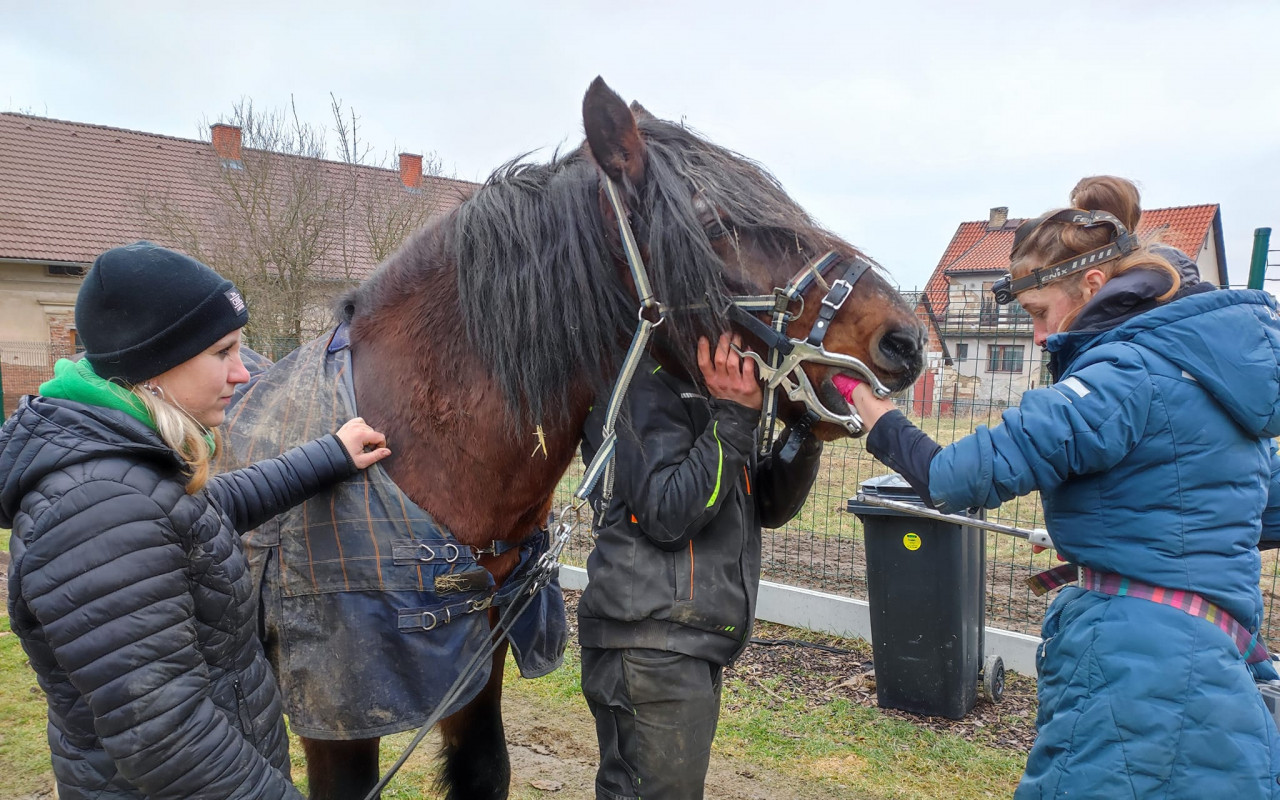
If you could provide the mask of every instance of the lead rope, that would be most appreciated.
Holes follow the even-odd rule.
[[[563,508],[547,550],[525,578],[516,595],[519,600],[508,605],[489,634],[488,644],[477,652],[399,757],[364,799],[375,800],[429,732],[440,720],[444,711],[452,705],[484,660],[492,657],[502,642],[511,623],[523,613],[534,597],[558,571],[560,556],[573,531],[581,521],[581,511],[597,481],[604,475],[601,510],[607,506],[613,490],[613,457],[616,447],[616,423],[626,394],[653,332],[665,319],[664,307],[653,295],[647,274],[616,186],[612,180],[605,177],[605,190],[618,220],[624,251],[641,304],[638,314],[638,326],[613,388],[606,415],[603,442],[587,468],[570,504]],[[656,314],[657,320],[650,320],[645,313]]]

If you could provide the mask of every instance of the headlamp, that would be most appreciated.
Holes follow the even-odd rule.
[[[1023,223],[1016,232],[1010,258],[1013,259],[1035,230],[1046,222],[1065,222],[1086,227],[1105,224],[1112,228],[1113,234],[1108,244],[1049,266],[1034,270],[1029,274],[1016,280],[1008,273],[994,283],[991,289],[998,304],[1005,305],[1013,301],[1017,295],[1028,289],[1037,288],[1075,273],[1123,256],[1137,249],[1139,243],[1136,236],[1128,231],[1118,218],[1106,211],[1085,211],[1078,209],[1064,209],[1049,212],[1036,219]]]

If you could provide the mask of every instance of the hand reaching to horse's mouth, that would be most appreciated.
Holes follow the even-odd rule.
[[[727,333],[720,336],[713,355],[709,341],[705,336],[698,340],[697,361],[708,390],[712,396],[758,410],[762,407],[763,393],[758,381],[754,361],[742,358],[733,350],[734,345],[741,349],[741,337],[736,335],[731,338]]]

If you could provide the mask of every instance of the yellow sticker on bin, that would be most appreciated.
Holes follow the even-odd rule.
[[[921,547],[921,538],[915,533],[907,533],[903,538],[903,543],[907,550],[915,551]]]

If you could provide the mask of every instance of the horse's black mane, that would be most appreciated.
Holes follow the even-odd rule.
[[[460,313],[471,346],[487,364],[515,412],[534,422],[561,417],[571,382],[584,377],[601,387],[610,382],[636,324],[638,304],[623,283],[615,264],[621,255],[607,237],[598,199],[599,173],[584,149],[557,155],[546,165],[517,160],[497,169],[480,189],[441,224],[445,249],[457,267]],[[644,116],[638,123],[646,144],[646,178],[637,191],[625,186],[637,240],[649,252],[646,265],[655,294],[672,312],[661,330],[668,350],[692,363],[697,337],[727,329],[719,313],[730,294],[768,292],[773,288],[726,275],[693,204],[695,191],[716,210],[734,237],[784,264],[783,253],[821,253],[831,240],[759,165],[702,139],[680,126]],[[416,237],[391,262],[409,258],[425,269],[424,237]],[[354,304],[378,295],[376,285],[389,271],[382,269],[351,297]]]

